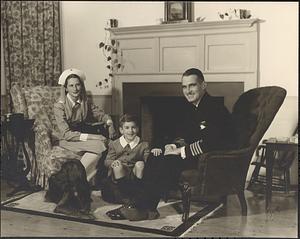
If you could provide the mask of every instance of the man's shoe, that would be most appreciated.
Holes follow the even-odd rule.
[[[111,210],[107,212],[106,211],[106,215],[110,217],[113,220],[120,220],[129,219],[125,217],[121,210],[121,209],[125,208],[127,209],[134,208],[135,206],[131,204],[125,204],[120,207],[116,209]]]
[[[128,220],[133,221],[151,220],[153,220],[159,218],[160,215],[158,211],[156,210],[153,211],[145,209],[140,209],[132,207],[133,208],[129,208],[123,207],[125,208],[120,209],[121,212]]]
[[[112,219],[113,220],[123,220],[127,218],[122,214],[120,209],[126,206],[122,206],[116,209],[111,210],[107,212],[106,211],[106,215]]]
[[[131,221],[136,221],[147,220],[148,218],[148,210],[142,209],[138,209],[133,207],[131,208],[130,208],[125,207],[120,209],[121,213],[123,214],[125,218]]]

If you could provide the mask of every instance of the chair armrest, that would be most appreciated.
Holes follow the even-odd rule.
[[[202,179],[202,193],[205,195],[225,195],[234,191],[237,189],[243,189],[244,187],[247,174],[252,154],[253,154],[254,150],[251,146],[246,148],[235,150],[229,150],[215,151],[207,153],[202,155],[202,159],[198,162],[198,170],[202,170],[200,171],[203,172]]]
[[[248,148],[244,148],[235,150],[225,150],[215,151],[209,152],[199,156],[200,161],[207,161],[218,160],[216,161],[223,160],[228,160],[232,159],[235,160],[239,158],[241,158],[253,153],[253,148],[251,147],[246,147]]]

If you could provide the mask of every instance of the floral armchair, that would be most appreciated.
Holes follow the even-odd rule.
[[[10,93],[12,98],[14,113],[23,113],[25,118],[35,119],[33,128],[34,138],[33,147],[30,147],[30,142],[26,142],[26,148],[30,158],[31,164],[31,170],[28,176],[32,182],[44,188],[48,188],[48,179],[52,173],[57,172],[63,162],[69,159],[79,159],[82,157],[69,150],[62,148],[55,144],[57,141],[59,133],[53,110],[53,105],[60,95],[60,87],[40,86],[22,88],[15,84],[11,89]]]

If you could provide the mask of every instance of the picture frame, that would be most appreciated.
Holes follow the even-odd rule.
[[[192,22],[193,20],[193,2],[189,1],[165,1],[164,20],[165,23],[171,23],[188,22]]]

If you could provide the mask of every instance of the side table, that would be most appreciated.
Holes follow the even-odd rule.
[[[293,142],[285,142],[277,141],[273,139],[269,139],[264,142],[266,145],[266,202],[265,207],[268,212],[271,208],[272,192],[272,183],[273,171],[275,152],[278,151],[290,151],[297,152],[298,148],[298,144]]]
[[[11,192],[6,195],[11,196],[21,190],[31,190],[32,187],[27,179],[27,175],[30,171],[31,167],[31,163],[25,145],[25,141],[27,136],[32,129],[34,123],[34,119],[25,119],[23,114],[19,113],[12,114],[8,114],[1,118],[1,133],[8,155],[8,168],[5,169],[10,172],[5,172],[8,176],[7,180],[16,182],[17,186]],[[26,162],[26,168],[20,167],[18,164],[18,154],[21,146]],[[11,136],[14,144],[10,143],[7,136]]]

